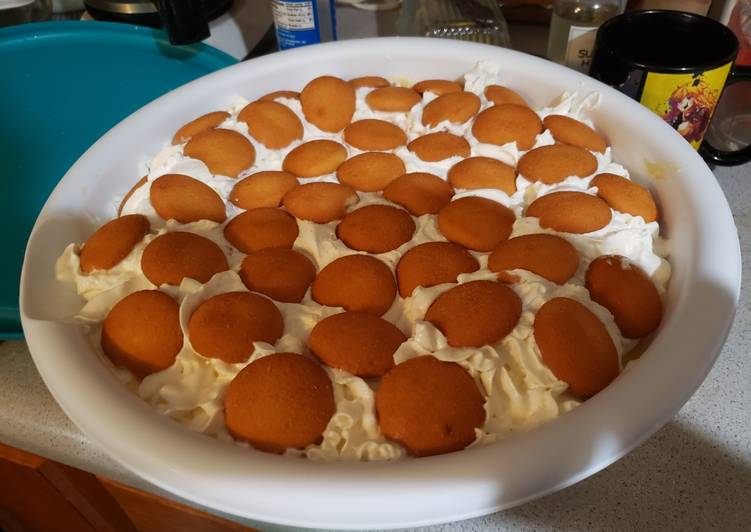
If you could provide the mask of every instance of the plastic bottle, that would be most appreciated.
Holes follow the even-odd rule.
[[[511,45],[506,21],[500,9],[498,0],[408,0],[403,3],[399,17],[396,23],[396,28],[399,35],[412,35],[445,38],[483,43],[506,47]]]
[[[281,50],[323,42],[336,40],[336,20],[334,0],[271,0],[271,4],[279,49]]]
[[[555,0],[551,20],[547,55],[549,59],[584,73],[588,73],[591,65],[592,53],[597,29],[603,23],[610,18],[621,13],[624,7],[622,0]]]

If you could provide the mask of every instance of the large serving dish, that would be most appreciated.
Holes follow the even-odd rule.
[[[234,66],[193,82],[154,101],[119,124],[92,146],[68,172],[43,208],[28,244],[21,283],[21,316],[30,351],[45,382],[69,417],[116,460],[154,484],[188,499],[230,514],[277,523],[326,528],[362,528],[419,525],[467,518],[514,506],[577,482],[612,463],[650,436],[684,404],[707,374],[720,351],[732,321],[740,289],[740,254],[736,230],[726,201],[710,170],[684,139],[645,108],[612,89],[573,71],[528,55],[488,46],[441,40],[397,38],[340,42],[276,54]],[[115,215],[114,197],[123,195],[138,177],[139,166],[166,144],[179,126],[205,112],[225,108],[237,94],[251,98],[279,89],[300,89],[308,80],[325,73],[347,78],[372,74],[396,79],[455,78],[472,68],[479,59],[498,63],[508,74],[508,84],[523,93],[534,107],[546,105],[566,90],[601,93],[601,103],[589,116],[615,147],[616,160],[626,166],[636,180],[651,187],[660,202],[663,231],[670,241],[673,272],[665,304],[664,321],[647,351],[605,390],[571,412],[539,428],[488,446],[442,456],[385,463],[321,463],[266,454],[228,444],[190,431],[160,415],[124,388],[95,354],[79,327],[60,322],[82,303],[70,288],[54,280],[54,263],[68,242],[85,240],[97,225]]]

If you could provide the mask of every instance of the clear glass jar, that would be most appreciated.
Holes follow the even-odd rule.
[[[547,55],[549,59],[584,73],[588,73],[591,65],[592,54],[597,28],[608,19],[623,12],[624,6],[622,0],[555,0],[553,7],[553,13],[551,19]]]

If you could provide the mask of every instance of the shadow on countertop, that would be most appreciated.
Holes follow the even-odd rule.
[[[465,528],[453,523],[453,530],[591,530],[747,530],[751,519],[751,508],[748,503],[751,486],[751,454],[748,462],[732,457],[730,451],[675,418],[641,446],[605,470],[569,488],[523,506],[467,522]],[[601,504],[591,506],[586,513],[581,510],[582,502],[599,499]]]

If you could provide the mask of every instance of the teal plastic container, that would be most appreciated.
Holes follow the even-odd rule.
[[[0,29],[0,199],[0,247],[3,251],[0,263],[0,340],[23,338],[19,319],[18,286],[26,242],[38,214],[50,193],[71,165],[103,134],[134,111],[163,94],[194,79],[237,62],[234,58],[207,45],[171,46],[165,33],[149,28],[116,23],[85,21],[67,21],[30,24]]]

